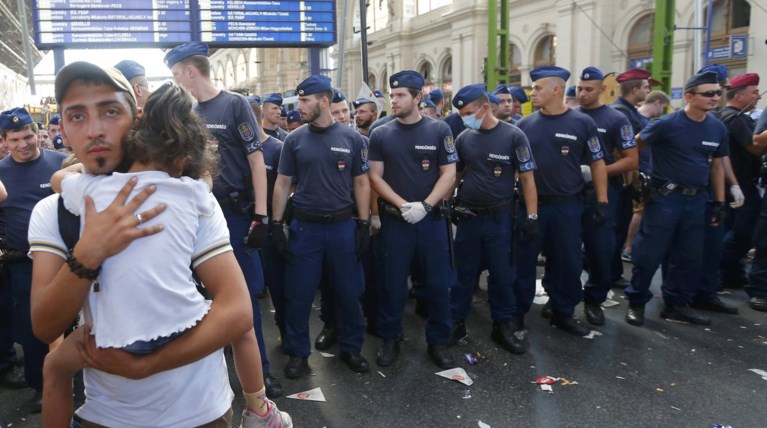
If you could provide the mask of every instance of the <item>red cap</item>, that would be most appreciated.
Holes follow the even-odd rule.
[[[729,79],[729,88],[732,89],[739,88],[743,88],[749,86],[757,86],[759,83],[759,75],[756,73],[747,73],[742,75]]]
[[[641,69],[634,68],[626,71],[620,74],[616,78],[616,82],[621,83],[631,80],[636,80],[640,79],[642,80],[651,79],[651,75],[648,71]]]

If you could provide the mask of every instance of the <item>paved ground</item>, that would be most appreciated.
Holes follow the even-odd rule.
[[[337,357],[325,358],[315,351],[309,359],[314,375],[302,380],[286,380],[281,372],[287,359],[276,346],[276,328],[268,322],[266,334],[274,374],[282,379],[285,395],[320,387],[327,402],[313,402],[279,398],[278,406],[292,414],[296,427],[479,427],[479,420],[493,428],[530,426],[551,427],[711,427],[718,423],[738,427],[764,427],[767,414],[767,380],[748,369],[767,370],[767,315],[748,309],[745,293],[736,291],[721,298],[740,307],[741,315],[733,316],[713,314],[714,324],[708,328],[669,322],[659,318],[660,300],[655,298],[647,307],[647,322],[643,328],[631,327],[623,321],[626,305],[619,291],[614,298],[621,304],[605,310],[608,322],[592,340],[574,337],[552,327],[539,316],[540,306],[535,306],[528,318],[531,347],[527,354],[516,357],[497,347],[489,338],[490,322],[487,304],[478,304],[468,322],[470,342],[454,347],[454,353],[475,383],[471,387],[433,375],[440,370],[427,358],[422,319],[413,314],[414,302],[410,301],[406,315],[407,333],[398,362],[390,368],[378,368],[373,361],[381,340],[367,335],[363,352],[373,368],[368,374],[353,374]],[[0,407],[14,427],[39,427],[40,416],[27,416],[22,404],[32,395],[32,390],[16,391],[0,390]],[[545,392],[531,381],[543,375],[566,378],[575,385],[554,384],[552,393]],[[476,365],[469,365],[462,357],[465,352],[477,352],[484,358]],[[318,319],[313,316],[312,335],[322,329]],[[265,313],[269,313],[269,301],[261,301]],[[234,409],[241,412],[242,402],[238,397]],[[238,390],[236,378],[232,374],[232,385]]]

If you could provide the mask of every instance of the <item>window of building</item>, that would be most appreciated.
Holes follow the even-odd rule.
[[[428,12],[435,9],[452,4],[453,0],[417,0],[417,13],[420,15]],[[381,1],[379,0],[373,0],[376,1]]]
[[[654,26],[654,14],[650,13],[640,18],[633,26],[629,34],[627,53],[628,55],[628,68],[648,68],[652,61],[652,34]]]
[[[240,52],[237,58],[236,71],[235,79],[235,83],[240,83],[244,82],[248,79],[247,66],[246,60],[243,52]]]
[[[730,70],[730,76],[737,75],[739,71],[745,70],[747,58],[730,58],[728,48],[730,44],[731,36],[740,36],[747,35],[749,31],[751,10],[750,4],[745,0],[714,0],[711,18],[711,40],[709,56],[709,61],[726,65]],[[704,19],[708,19],[708,9]],[[705,51],[705,39],[703,48]]]
[[[377,82],[375,74],[371,73],[369,73],[368,76],[368,85],[371,89],[375,89],[377,86]]]
[[[540,40],[537,45],[534,52],[534,66],[537,67],[556,64],[556,36],[551,35],[547,35]]]
[[[433,86],[435,82],[433,67],[427,60],[418,69],[419,73],[423,75],[425,80],[424,87],[429,87],[429,90],[433,89]]]
[[[520,69],[522,62],[522,55],[521,51],[518,46],[512,43],[510,46],[510,53],[509,58],[510,62],[509,67],[509,85],[513,85],[517,86],[521,85],[521,73]]]
[[[390,0],[369,0],[368,2],[366,20],[369,28],[368,32],[371,33],[384,29],[388,23],[389,11],[389,4]]]

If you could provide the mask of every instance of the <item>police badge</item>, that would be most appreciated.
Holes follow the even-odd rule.
[[[570,150],[569,146],[562,146],[561,149],[561,153],[563,156],[567,156],[569,154]]]
[[[428,171],[430,166],[430,161],[426,159],[422,160],[421,164],[423,171]]]
[[[589,139],[588,144],[589,149],[592,153],[596,153],[600,152],[601,148],[598,137],[594,136]]]
[[[455,147],[454,143],[453,138],[452,136],[448,136],[444,138],[444,147],[447,153],[451,154],[455,152]]]

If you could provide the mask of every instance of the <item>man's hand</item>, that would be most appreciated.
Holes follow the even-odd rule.
[[[404,220],[411,224],[415,224],[422,220],[427,214],[424,206],[422,202],[409,202],[401,205],[402,216]]]
[[[251,224],[249,230],[247,237],[245,239],[245,244],[250,247],[256,249],[263,248],[268,238],[269,229],[268,220],[266,216],[255,215],[254,219]]]
[[[725,207],[724,202],[720,201],[715,201],[712,206],[711,213],[711,227],[717,227],[723,223],[725,218]]]
[[[593,219],[596,225],[600,225],[604,224],[607,219],[608,215],[608,208],[609,204],[605,202],[597,202],[593,215]]]
[[[591,167],[587,165],[581,165],[581,173],[583,178],[586,183],[588,183],[592,181],[592,174]]]
[[[730,207],[734,209],[742,207],[744,205],[745,197],[739,185],[731,185],[730,188],[731,195],[734,201],[730,203]]]
[[[528,217],[522,225],[520,229],[520,239],[527,241],[533,240],[538,238],[539,234],[539,222],[537,218],[532,218]]]
[[[74,250],[76,258],[86,267],[94,268],[102,264],[104,260],[122,251],[132,242],[137,239],[155,234],[163,230],[163,225],[144,227],[137,226],[154,218],[165,210],[165,204],[161,203],[154,207],[139,214],[135,214],[138,209],[149,196],[156,191],[155,186],[148,186],[129,201],[128,197],[139,180],[134,177],[126,183],[109,206],[100,212],[96,212],[93,200],[89,197],[85,197],[85,212],[83,232]]]
[[[273,220],[269,225],[269,237],[271,241],[281,256],[285,258],[288,254],[288,243],[286,235],[285,235],[282,222],[276,221]]]
[[[148,356],[137,356],[128,352],[115,348],[99,348],[97,347],[89,325],[81,326],[83,336],[82,340],[77,344],[81,356],[85,361],[87,368],[93,368],[108,373],[131,379],[143,379],[153,374],[150,369],[148,363]]]
[[[374,215],[373,214],[370,218],[370,235],[374,235],[378,233],[380,231],[381,227],[381,223],[380,216]]]

